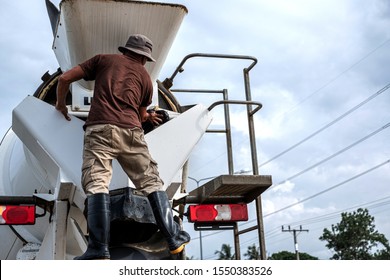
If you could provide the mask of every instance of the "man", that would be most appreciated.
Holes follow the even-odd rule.
[[[156,163],[150,156],[142,128],[141,123],[147,120],[157,124],[162,121],[156,113],[147,113],[147,107],[152,103],[153,86],[149,75],[144,66],[147,61],[155,61],[151,54],[153,45],[150,39],[143,35],[137,34],[129,37],[126,45],[118,48],[122,54],[97,55],[66,72],[61,75],[58,82],[56,109],[62,113],[66,119],[70,121],[65,101],[71,83],[80,79],[89,80],[95,80],[94,94],[89,114],[84,126],[85,131],[82,172],[82,184],[87,196],[88,213],[87,218],[89,234],[88,249],[83,255],[74,259],[110,259],[109,246],[110,214],[110,206],[109,185],[112,174],[112,160],[117,159],[121,166],[137,188],[147,196],[153,211],[157,224],[168,243],[169,250],[173,254],[180,253],[191,239],[187,232],[180,230],[179,226],[174,220],[168,197],[163,189],[163,183],[159,176]]]

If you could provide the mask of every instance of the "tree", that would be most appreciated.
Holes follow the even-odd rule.
[[[245,257],[249,257],[247,259],[251,260],[255,260],[260,259],[260,254],[259,249],[258,251],[255,244],[251,245],[253,246],[248,246],[247,254],[246,252],[244,255]]]
[[[325,229],[323,230],[323,234],[319,239],[322,241],[328,241],[326,247],[334,251],[334,255],[330,259],[339,260],[358,260],[381,259],[390,259],[390,247],[388,241],[384,235],[375,230],[374,219],[369,213],[367,209],[360,208],[351,213],[342,213],[340,223],[331,226],[331,230]],[[384,248],[375,252],[372,250],[380,246]]]
[[[232,256],[232,250],[231,246],[227,244],[223,244],[220,251],[216,250],[215,253],[216,254],[218,254],[218,260],[231,260],[235,259],[235,255],[233,254]]]
[[[275,253],[271,255],[268,259],[271,260],[296,260],[296,253],[285,251],[280,251],[282,252]],[[318,258],[316,257],[314,257],[306,253],[299,253],[299,259],[302,260],[318,260]]]

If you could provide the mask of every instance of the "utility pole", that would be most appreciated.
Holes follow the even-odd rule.
[[[288,229],[285,230],[283,225],[282,227],[282,232],[292,232],[294,237],[294,242],[296,257],[297,260],[299,260],[299,252],[298,248],[297,233],[303,232],[307,232],[310,231],[306,229],[302,229],[302,225],[298,230],[296,229],[291,229],[290,226],[288,226]]]

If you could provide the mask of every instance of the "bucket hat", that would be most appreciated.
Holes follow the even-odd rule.
[[[152,52],[153,44],[151,40],[145,36],[141,34],[135,34],[130,36],[125,46],[119,46],[118,49],[122,53],[128,50],[144,56],[150,61],[156,62],[155,61],[151,54]]]

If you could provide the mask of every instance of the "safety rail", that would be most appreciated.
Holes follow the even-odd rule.
[[[223,100],[214,103],[207,109],[211,110],[218,105],[224,105],[225,117],[225,130],[209,130],[206,132],[225,132],[226,134],[229,175],[234,175],[232,143],[231,137],[229,104],[241,104],[246,105],[247,109],[248,126],[249,132],[253,176],[259,175],[257,153],[254,120],[254,114],[258,112],[262,107],[262,104],[258,102],[252,101],[250,85],[249,73],[253,67],[257,64],[257,59],[251,56],[237,55],[214,54],[198,53],[186,55],[170,77],[165,79],[162,84],[166,89],[172,92],[218,92],[223,93]],[[183,66],[189,59],[197,57],[242,60],[251,60],[252,62],[248,67],[243,69],[245,93],[245,101],[228,100],[228,95],[227,88],[221,91],[191,90],[187,89],[183,90],[175,89],[170,90],[173,85],[173,81],[177,74],[183,72],[184,70]],[[260,252],[260,259],[266,259],[266,255],[263,220],[261,194],[255,199],[256,205],[257,226],[243,231],[239,232],[236,224],[234,231],[236,258],[240,257],[239,239],[238,236],[242,233],[257,229],[259,238]],[[183,179],[182,190],[186,190],[186,184],[185,173],[187,172],[185,167],[183,174]],[[255,109],[251,108],[256,105]]]
[[[249,115],[252,116],[262,108],[262,104],[260,102],[250,101],[229,100],[223,100],[215,102],[207,108],[210,111],[215,107],[219,105],[226,104],[234,104],[251,105],[257,105],[257,107],[253,110],[249,112]]]
[[[182,73],[184,70],[183,66],[186,62],[188,60],[192,58],[198,57],[211,58],[234,59],[239,60],[251,60],[254,62],[248,66],[250,67],[244,69],[244,71],[249,72],[257,63],[257,58],[251,56],[237,55],[216,54],[198,53],[193,53],[184,57],[180,64],[178,66],[170,77],[165,79],[162,83],[166,89],[170,89],[171,88],[173,84],[173,80],[176,76],[178,73]]]

